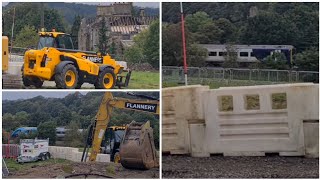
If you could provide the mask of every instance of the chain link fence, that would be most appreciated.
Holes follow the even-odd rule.
[[[201,68],[197,67],[188,67],[188,84],[209,84],[215,82],[223,82],[228,85],[229,84],[247,85],[270,84],[284,83],[301,82],[310,82],[319,83],[319,72],[309,71],[296,71],[284,70],[262,69],[239,69],[219,68],[205,67]],[[167,66],[162,66],[162,81],[164,85],[169,84],[180,84],[184,83],[184,74],[183,67]]]

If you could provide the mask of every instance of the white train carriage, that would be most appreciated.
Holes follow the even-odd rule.
[[[275,52],[279,52],[284,53],[288,61],[288,63],[292,62],[292,54],[294,47],[291,45],[232,45],[232,48],[236,51],[237,55],[237,61],[240,63],[252,63],[256,62],[261,61],[266,57],[270,55]],[[227,54],[227,45],[211,44],[200,44],[200,46],[207,49],[208,53],[208,57],[206,58],[206,62],[209,64],[220,64],[224,62],[225,61],[225,57]]]

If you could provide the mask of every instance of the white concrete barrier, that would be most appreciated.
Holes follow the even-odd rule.
[[[52,157],[53,158],[57,158],[69,160],[75,162],[81,162],[82,154],[82,152],[79,152],[78,148],[67,147],[53,146],[49,146],[49,151]],[[110,162],[110,155],[108,154],[98,154],[96,161],[99,162]],[[89,154],[90,156],[90,153]]]
[[[202,91],[210,88],[206,86],[195,85],[195,86],[184,87],[166,88],[163,90],[162,99],[163,103],[162,116],[162,152],[169,152],[173,154],[183,154],[190,153],[189,125],[191,123],[204,122],[204,116],[201,98]]]
[[[303,123],[306,120],[319,120],[319,86],[311,83],[301,83],[299,84],[292,84],[238,87],[228,87],[210,90],[206,87],[196,86],[187,87],[169,88],[163,90],[163,126],[162,130],[163,140],[163,152],[169,152],[172,154],[190,154],[194,156],[206,157],[212,154],[222,153],[226,156],[237,156],[241,155],[258,156],[263,156],[267,153],[278,153],[283,156],[300,156],[307,155],[311,157],[318,157],[318,127],[313,124]],[[170,130],[171,124],[175,125],[175,129]],[[177,125],[179,121],[185,123],[181,125]],[[180,146],[180,151],[176,151]],[[198,109],[200,106],[203,110]],[[167,115],[171,112],[171,116]]]

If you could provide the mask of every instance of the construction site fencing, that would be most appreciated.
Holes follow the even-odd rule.
[[[19,145],[15,144],[2,144],[2,154],[3,158],[12,158],[16,159],[19,155]]]
[[[319,83],[319,72],[311,71],[299,71],[285,70],[263,69],[251,69],[229,68],[203,67],[188,67],[188,84],[207,84],[213,81],[222,81],[226,82],[239,81],[247,81],[251,82],[255,84],[275,84],[279,83],[300,82],[312,82]],[[184,72],[183,67],[169,66],[162,66],[162,82],[167,83],[184,83]]]

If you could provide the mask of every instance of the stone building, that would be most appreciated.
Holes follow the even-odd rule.
[[[97,6],[97,13],[96,17],[92,18],[82,18],[78,38],[78,46],[80,50],[94,51],[97,50],[98,45],[99,41],[99,30],[101,26],[101,22],[104,17],[106,21],[106,25],[108,30],[107,35],[109,38],[109,44],[113,43],[115,46],[116,54],[122,54],[123,49],[128,46],[132,45],[132,40],[135,35],[148,28],[152,21],[153,21],[159,18],[156,16],[145,16],[144,9],[140,9],[139,16],[135,16],[132,14],[133,10],[132,2],[128,2],[124,3],[116,3],[109,5]]]

